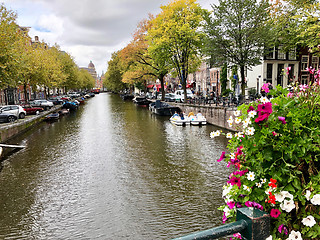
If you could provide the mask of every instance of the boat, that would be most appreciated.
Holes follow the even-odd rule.
[[[44,120],[47,121],[57,121],[59,119],[60,115],[58,112],[52,112],[52,113],[46,116]]]
[[[120,97],[124,100],[131,100],[135,97],[134,96],[133,94],[123,93],[125,94],[121,94]]]
[[[161,102],[160,100],[156,100],[156,101],[152,103],[149,105],[149,109],[152,113],[163,116],[171,116],[175,113],[180,113],[181,111],[182,110],[178,107],[175,107],[170,105],[167,103]]]
[[[190,121],[191,126],[192,125],[196,125],[200,126],[208,124],[207,123],[206,118],[200,113],[196,114],[198,115],[193,115],[189,117]]]
[[[170,119],[170,122],[175,125],[180,126],[185,126],[190,125],[190,119],[186,116],[183,115],[183,113],[180,113],[180,115],[175,113]]]
[[[136,96],[133,98],[133,102],[137,105],[142,106],[150,106],[148,105],[152,102],[145,97],[147,96]]]
[[[62,107],[64,109],[69,109],[70,111],[75,110],[78,108],[78,104],[76,102],[72,102],[68,101],[64,103]]]
[[[65,115],[70,113],[70,111],[71,110],[67,109],[64,108],[60,110],[57,112],[61,115]]]

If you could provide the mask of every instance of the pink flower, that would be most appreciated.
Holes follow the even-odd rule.
[[[278,120],[282,122],[284,124],[286,124],[285,117],[279,116],[278,115]]]
[[[229,202],[227,202],[227,204],[231,210],[232,209],[235,207],[235,202],[233,201]]]
[[[278,227],[278,231],[281,233],[285,233],[283,234],[288,235],[288,229],[282,224]]]
[[[279,217],[281,213],[280,210],[276,209],[271,209],[270,216],[274,218],[278,218]]]
[[[240,233],[236,233],[232,235],[234,236],[233,237],[240,239],[242,239],[241,234]]]
[[[235,176],[231,177],[231,179],[227,182],[230,183],[233,187],[233,185],[237,185],[240,189],[241,186],[241,183],[240,178],[234,177]]]
[[[273,136],[277,136],[278,134],[274,131],[272,132]]]
[[[293,97],[293,93],[289,92],[287,95],[288,98],[292,98]]]
[[[226,156],[225,155],[225,151],[223,151],[220,157],[217,161],[219,162],[223,160]]]
[[[247,111],[248,114],[250,111],[254,111],[255,109],[253,106],[249,106],[248,110]]]
[[[263,89],[265,93],[269,93],[269,86],[268,88],[269,85],[265,83],[266,84],[262,84],[264,85],[261,87],[262,91]]]
[[[223,213],[223,223],[225,223],[226,222],[228,218],[227,218],[225,213]]]
[[[264,115],[259,115],[255,120],[256,124],[257,123],[264,121],[266,119],[268,119],[269,115],[270,114],[262,114]]]
[[[259,114],[263,114],[266,113],[270,115],[272,112],[272,104],[271,102],[267,102],[263,104],[259,104],[258,107],[258,112]]]

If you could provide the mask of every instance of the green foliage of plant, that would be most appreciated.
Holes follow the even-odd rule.
[[[218,161],[225,160],[229,166],[235,167],[236,171],[231,174],[227,183],[223,189],[223,194],[226,204],[218,208],[224,211],[224,221],[234,221],[237,207],[255,207],[271,214],[271,235],[269,239],[320,239],[320,138],[320,86],[317,81],[313,86],[296,86],[293,93],[279,87],[269,91],[269,97],[277,93],[277,97],[270,99],[264,97],[259,100],[248,105],[241,105],[228,121],[229,125],[234,127],[239,131],[234,134],[228,132],[227,136],[230,140],[228,146],[229,153],[223,153]],[[210,137],[219,137],[219,133],[213,132]]]

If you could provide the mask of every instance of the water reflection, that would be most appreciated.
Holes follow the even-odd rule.
[[[216,129],[212,126],[198,127],[178,127],[170,124],[167,118],[152,115],[145,109],[137,107],[130,102],[124,102],[117,96],[109,94],[101,94],[90,100],[78,111],[53,124],[42,124],[13,141],[17,143],[23,142],[28,147],[8,158],[0,175],[0,238],[12,239],[168,239],[195,231],[213,227],[220,224],[221,213],[215,209],[221,204],[221,188],[228,174],[223,165],[216,162],[226,144],[225,138],[209,139],[209,133]]]

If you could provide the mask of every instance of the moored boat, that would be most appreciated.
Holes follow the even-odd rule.
[[[190,119],[182,113],[180,113],[180,115],[176,113],[170,118],[170,122],[175,125],[180,126],[185,126],[190,125]]]
[[[171,116],[175,113],[180,113],[181,111],[179,107],[175,107],[170,105],[166,103],[161,102],[160,100],[156,100],[156,102],[152,103],[149,105],[149,109],[152,113],[163,116]]]
[[[147,106],[152,102],[149,100],[144,96],[137,96],[133,98],[133,102],[137,105],[142,106]]]
[[[55,121],[59,119],[60,115],[58,112],[52,112],[52,113],[47,115],[44,120],[47,121]]]
[[[196,114],[198,115],[194,115],[190,117],[190,124],[193,125],[200,125],[198,126],[206,125],[207,123],[206,118],[200,113]]]

